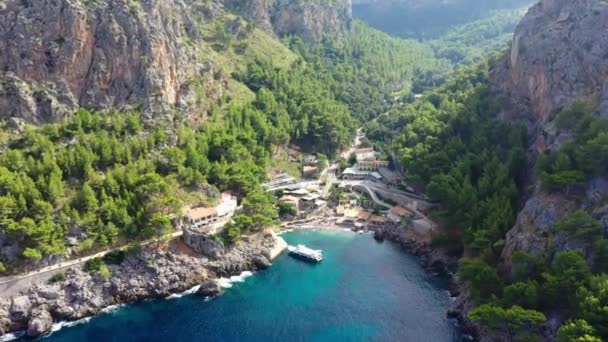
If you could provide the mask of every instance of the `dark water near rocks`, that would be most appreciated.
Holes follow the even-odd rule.
[[[207,301],[197,295],[187,296],[177,299],[147,302],[122,308],[95,318],[86,323],[62,329],[45,338],[44,342],[103,341],[329,341],[460,341],[461,337],[453,322],[447,319],[445,314],[449,299],[446,289],[447,279],[426,274],[421,268],[416,258],[403,253],[399,248],[389,243],[378,243],[368,235],[331,231],[288,232],[283,236],[289,244],[303,243],[310,247],[324,250],[325,260],[315,266],[284,255],[277,260],[271,269],[255,274],[244,281],[235,283],[220,297]]]

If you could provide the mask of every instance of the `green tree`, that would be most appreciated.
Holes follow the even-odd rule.
[[[539,305],[539,286],[537,282],[533,281],[527,282],[521,282],[515,283],[505,287],[503,293],[503,302],[506,307],[516,305],[526,308],[531,309],[537,309]]]
[[[244,213],[253,219],[253,229],[258,229],[272,224],[276,221],[278,214],[275,204],[275,200],[272,194],[266,192],[260,189],[256,189],[249,193],[242,203]]]
[[[500,295],[502,291],[502,282],[495,271],[486,263],[478,259],[462,259],[460,263],[460,268],[458,272],[458,276],[469,288],[473,300],[477,303],[481,303],[490,299],[494,295]]]
[[[542,273],[546,270],[547,266],[545,260],[539,256],[520,250],[518,250],[513,253],[512,260],[512,276],[515,281],[524,282],[530,280],[540,280]]]
[[[558,330],[557,337],[557,342],[601,342],[602,340],[598,337],[594,337],[595,331],[585,320],[579,319],[578,320],[570,321],[565,324]]]
[[[241,235],[240,230],[238,226],[232,223],[230,223],[225,226],[223,237],[224,241],[229,245],[233,245],[237,243],[237,242],[241,240]]]
[[[601,224],[596,220],[589,215],[585,210],[579,210],[574,213],[565,219],[561,221],[556,225],[558,230],[564,231],[573,236],[588,239],[592,239],[593,237],[601,235]]]
[[[518,306],[513,306],[507,309],[491,304],[484,304],[470,311],[469,316],[472,320],[480,323],[489,329],[495,331],[504,331],[513,341],[513,337],[517,334],[522,334],[532,332],[536,330],[540,324],[546,320],[545,316],[541,313],[537,311],[524,309]]]
[[[598,336],[604,339],[608,339],[608,275],[603,274],[590,277],[587,284],[579,288],[577,293],[578,315],[592,326],[596,331]]]
[[[545,292],[545,298],[548,306],[557,307],[564,307],[570,309],[576,308],[576,292],[579,287],[582,286],[590,274],[590,270],[584,258],[577,252],[572,251],[562,252],[556,254],[555,259],[549,270],[542,274],[545,281],[543,288]]]
[[[27,248],[22,252],[23,256],[30,260],[35,261],[42,259],[42,255],[40,251],[36,249],[31,248]]]
[[[92,188],[88,182],[83,185],[83,186],[78,193],[76,197],[74,202],[74,206],[79,209],[82,213],[86,213],[95,211],[98,207],[99,204],[94,190]]]

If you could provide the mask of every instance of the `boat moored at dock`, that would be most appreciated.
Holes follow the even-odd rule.
[[[323,260],[323,254],[321,250],[317,250],[311,249],[303,245],[298,245],[296,246],[288,246],[288,250],[290,255],[307,261],[314,262],[319,262]]]

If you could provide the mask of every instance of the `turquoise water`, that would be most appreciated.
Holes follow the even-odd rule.
[[[314,265],[283,255],[276,261],[271,269],[260,272],[240,283],[235,283],[221,296],[209,301],[195,295],[169,300],[147,302],[122,308],[111,313],[101,315],[84,324],[62,329],[43,340],[46,341],[216,341],[460,341],[459,332],[444,314],[449,300],[446,288],[446,280],[426,274],[420,267],[417,259],[406,254],[390,243],[378,243],[368,235],[331,231],[288,232],[283,236],[289,244],[303,243],[310,247],[324,250],[325,261]]]

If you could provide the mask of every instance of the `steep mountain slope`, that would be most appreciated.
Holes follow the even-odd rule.
[[[600,116],[608,117],[608,34],[608,3],[601,1],[587,1],[545,0],[534,6],[516,30],[510,50],[493,71],[492,86],[503,97],[509,100],[508,105],[501,115],[503,119],[526,124],[531,134],[530,154],[533,158],[537,155],[559,150],[562,146],[573,139],[573,127],[561,130],[556,123],[556,114],[565,107],[571,105],[577,100],[587,100]],[[552,228],[559,221],[581,207],[590,211],[602,204],[608,191],[608,174],[599,174],[581,181],[585,185],[582,194],[584,200],[568,194],[537,187],[519,215],[515,226],[508,234],[503,256],[509,264],[513,252],[518,249],[541,254],[550,247],[557,251],[581,247],[581,243],[562,235],[551,239]],[[597,214],[605,229],[608,229],[608,213]]]
[[[172,0],[168,1],[151,0],[141,1],[112,0],[106,1],[65,0],[53,1],[11,1],[3,2],[0,9],[1,79],[0,104],[3,109],[1,118],[20,117],[32,122],[52,122],[69,115],[82,106],[93,109],[140,108],[150,117],[176,112],[194,121],[203,120],[226,93],[251,98],[252,94],[230,77],[231,72],[242,70],[256,58],[271,58],[280,66],[289,66],[296,57],[277,41],[275,35],[297,34],[315,41],[350,29],[350,2],[315,3],[251,1],[227,2],[227,10],[221,2]],[[251,24],[229,13],[233,9],[241,9],[259,25]]]
[[[3,3],[0,13],[0,41],[2,52],[0,64],[3,71],[0,101],[3,117],[19,116],[34,122],[53,121],[72,113],[80,106],[102,109],[141,105],[149,114],[174,108],[191,115],[203,115],[209,106],[196,106],[194,90],[189,82],[195,78],[210,84],[204,95],[212,103],[222,96],[225,80],[213,64],[200,61],[201,49],[188,41],[200,42],[202,37],[197,25],[200,20],[212,20],[217,10],[214,6],[177,0],[134,2],[115,0],[96,2],[75,0],[45,1],[8,1]]]
[[[308,42],[318,42],[323,38],[341,35],[350,30],[352,18],[352,5],[350,0],[300,0],[296,1],[290,0],[253,0],[249,1],[233,0],[226,0],[226,5],[244,17],[252,20],[257,24],[272,30],[281,36],[288,35],[295,35],[299,36]]]

